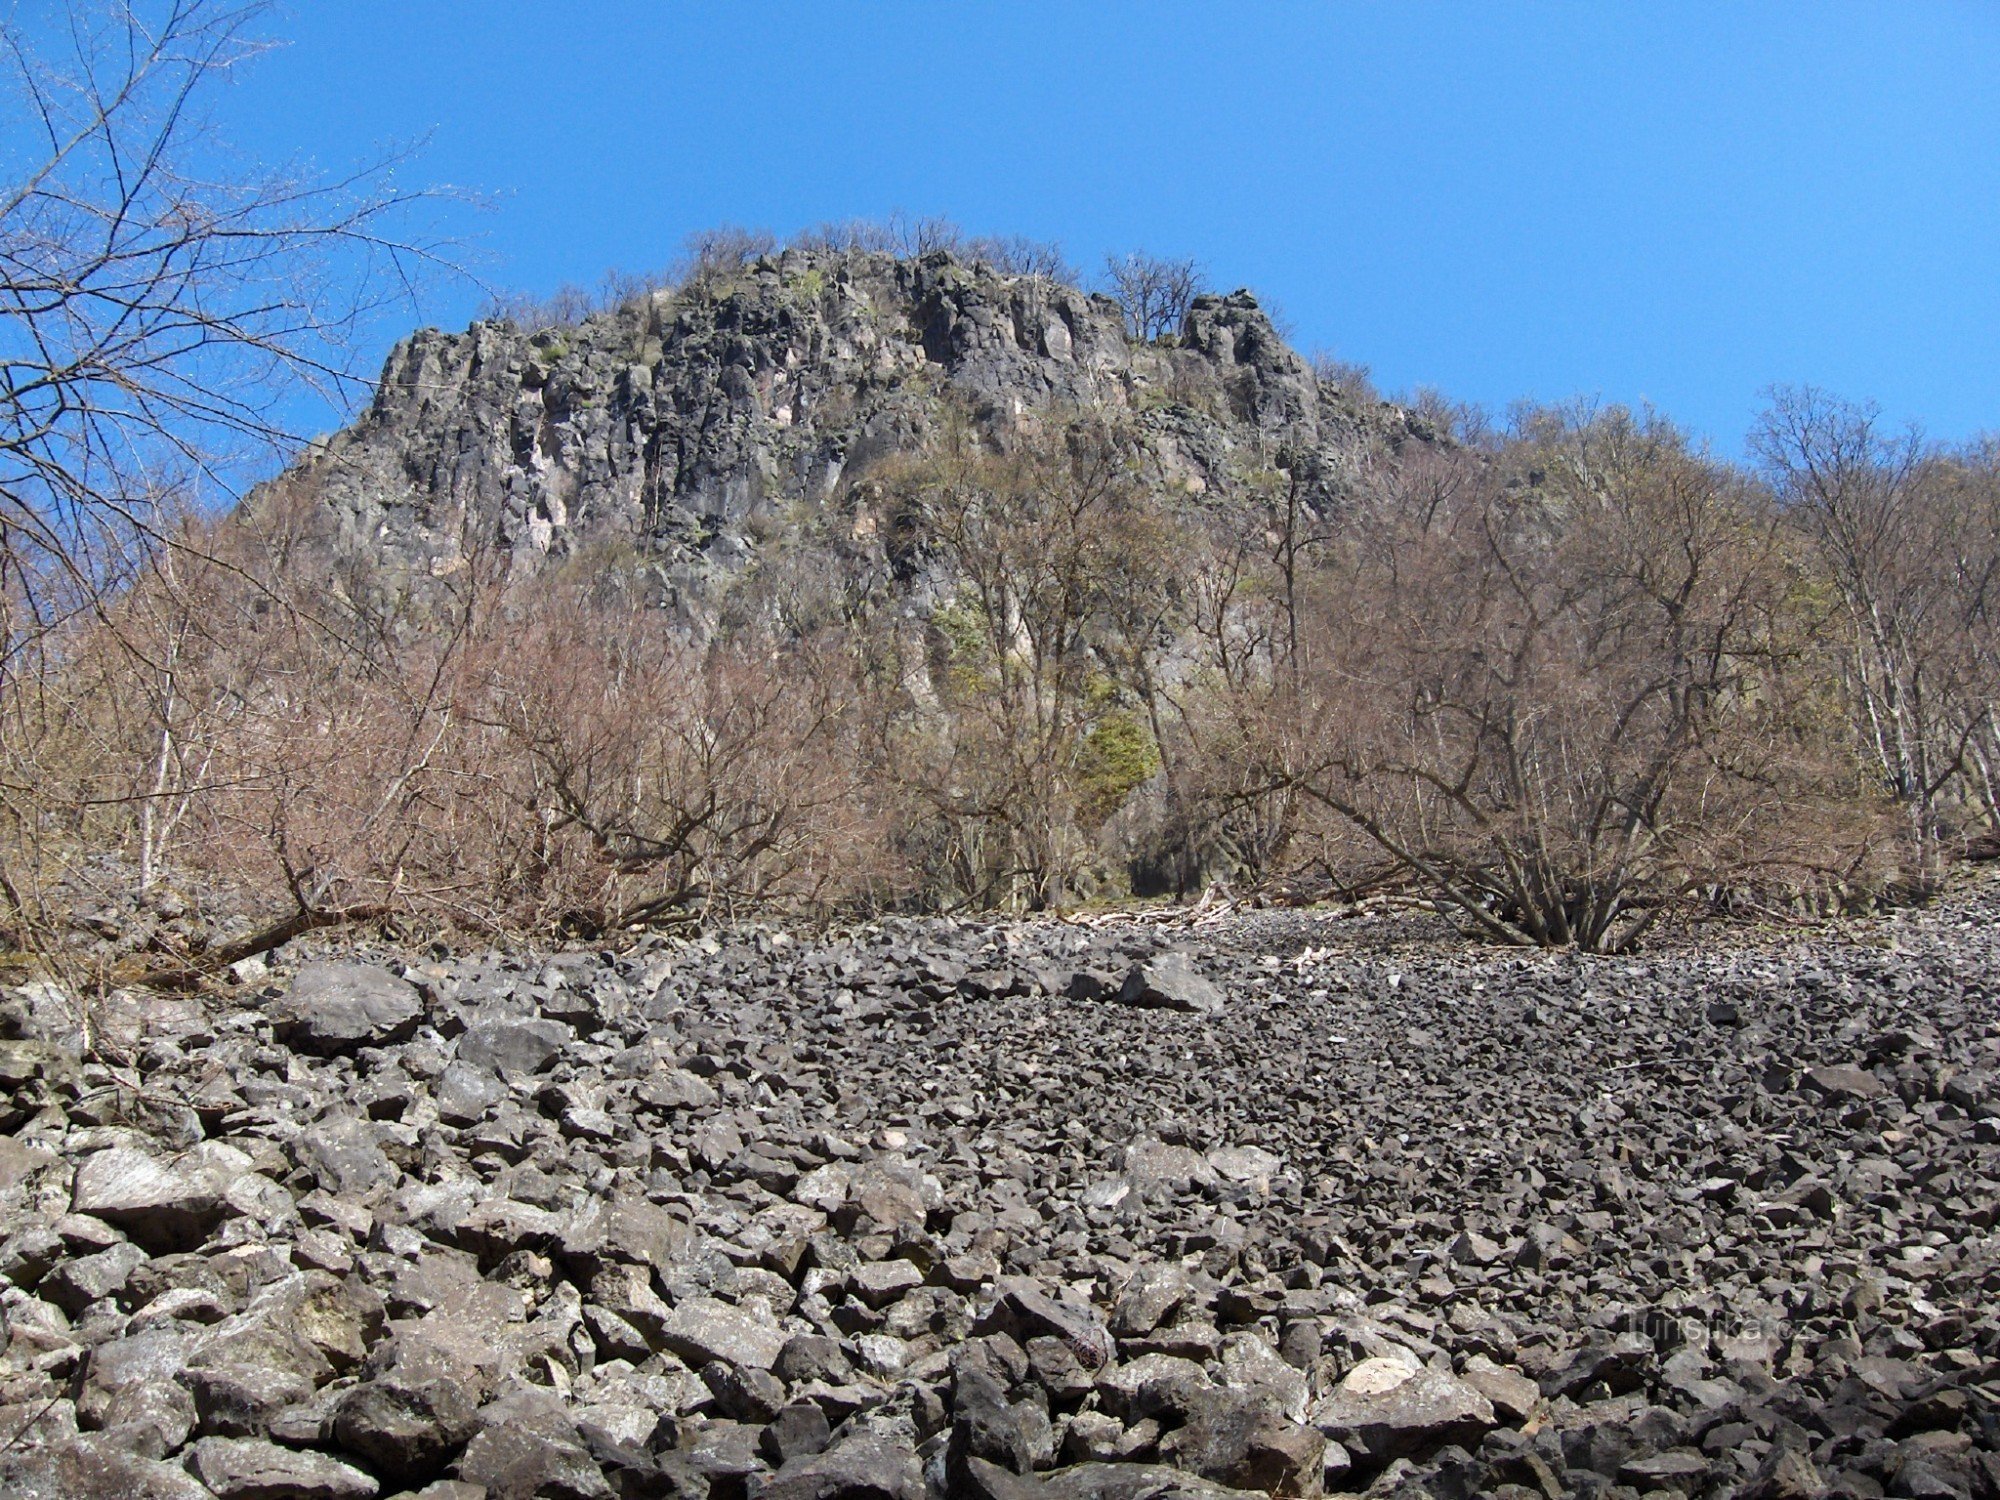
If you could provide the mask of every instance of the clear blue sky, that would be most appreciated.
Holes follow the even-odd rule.
[[[493,283],[533,291],[667,262],[688,230],[728,221],[783,230],[847,216],[946,213],[970,230],[1056,238],[1085,267],[1129,247],[1197,257],[1218,285],[1253,287],[1288,318],[1296,344],[1369,364],[1385,390],[1425,384],[1500,408],[1516,397],[1649,400],[1735,456],[1767,383],[1813,381],[1954,437],[2000,426],[2000,7],[1983,0],[1656,3],[1198,4],[1146,0],[980,3],[692,3],[345,0],[291,5],[268,28],[289,42],[230,91],[221,113],[234,140],[257,153],[345,165],[380,144],[431,134],[416,173],[495,196],[467,225]],[[438,297],[428,320],[462,326],[481,297],[469,286]]]

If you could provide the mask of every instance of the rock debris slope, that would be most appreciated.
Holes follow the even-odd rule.
[[[837,938],[752,933],[544,957],[341,954],[250,977],[235,999],[122,998],[97,1019],[124,1065],[81,1064],[49,990],[15,992],[0,1053],[0,1493],[25,1497],[713,1496],[715,1500],[1102,1500],[1223,1494],[1989,1496],[2000,1493],[2000,1100],[1994,891],[1848,939],[1687,948],[1622,961],[1454,950],[1375,921],[1253,914],[1198,927],[892,924]]]

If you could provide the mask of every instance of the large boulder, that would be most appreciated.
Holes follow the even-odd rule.
[[[323,1454],[286,1448],[265,1440],[210,1437],[199,1441],[188,1451],[187,1466],[219,1500],[371,1500],[381,1492],[378,1482],[360,1469]]]
[[[534,1074],[549,1066],[574,1034],[568,1025],[551,1019],[507,1019],[480,1022],[468,1028],[458,1041],[457,1058],[464,1063],[496,1073]]]
[[[559,1401],[537,1392],[523,1392],[497,1401],[477,1415],[481,1430],[471,1440],[456,1466],[460,1480],[480,1486],[487,1500],[533,1500],[545,1496],[561,1496],[568,1500],[612,1500],[613,1491]]]
[[[788,1335],[771,1319],[711,1298],[691,1298],[675,1306],[660,1335],[664,1346],[696,1369],[714,1360],[738,1369],[769,1371],[788,1341]]]
[[[914,1450],[883,1436],[863,1432],[825,1451],[792,1459],[759,1490],[759,1500],[924,1500],[927,1491],[918,1458]]]
[[[388,1046],[408,1039],[416,1030],[424,1014],[420,995],[412,985],[377,966],[350,962],[314,962],[301,967],[288,992],[271,1010],[278,1036],[296,1049],[323,1056],[351,1053],[363,1047]]]
[[[1289,1420],[1261,1394],[1232,1390],[1207,1391],[1194,1403],[1186,1424],[1163,1441],[1161,1450],[1183,1468],[1231,1488],[1261,1490],[1272,1497],[1315,1500],[1323,1493],[1327,1438],[1320,1432]]]
[[[1226,1003],[1224,994],[1216,985],[1197,972],[1186,955],[1170,952],[1134,965],[1128,973],[1117,998],[1124,1005],[1210,1015],[1221,1011]]]
[[[414,1485],[436,1476],[475,1432],[481,1384],[477,1370],[428,1340],[398,1336],[372,1350],[366,1375],[359,1384],[343,1393],[332,1409],[329,1429],[338,1445],[387,1479]]]
[[[82,1434],[48,1447],[15,1453],[0,1452],[0,1493],[12,1500],[215,1500],[214,1492],[179,1466],[128,1451],[115,1433]]]
[[[313,1124],[299,1134],[291,1147],[297,1162],[328,1193],[343,1199],[362,1200],[395,1186],[401,1174],[382,1149],[376,1123],[353,1115],[333,1113]]]
[[[71,1209],[114,1225],[147,1251],[156,1254],[190,1250],[201,1244],[220,1222],[235,1213],[228,1196],[229,1183],[250,1170],[250,1159],[232,1147],[207,1141],[188,1153],[168,1159],[131,1146],[115,1146],[87,1157],[75,1174]]]
[[[1378,1463],[1432,1451],[1448,1443],[1474,1449],[1487,1431],[1498,1425],[1491,1402],[1468,1384],[1448,1374],[1385,1357],[1364,1359],[1311,1411],[1312,1423],[1326,1436]]]
[[[1011,1276],[1001,1278],[998,1284],[999,1298],[974,1330],[980,1334],[1005,1333],[1023,1344],[1035,1337],[1054,1337],[1069,1347],[1085,1370],[1098,1370],[1108,1364],[1115,1352],[1115,1344],[1096,1309],[1054,1299],[1031,1278]]]

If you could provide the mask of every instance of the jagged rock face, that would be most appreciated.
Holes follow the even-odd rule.
[[[1315,476],[1332,475],[1368,435],[1401,437],[1414,427],[1397,407],[1360,408],[1319,384],[1247,292],[1197,299],[1174,346],[1132,344],[1113,302],[1035,277],[1007,277],[936,254],[903,262],[887,256],[788,251],[727,279],[646,298],[573,327],[533,331],[486,321],[456,335],[425,329],[392,351],[372,406],[354,426],[317,445],[295,472],[326,503],[342,546],[415,573],[449,574],[476,548],[496,548],[521,567],[598,542],[631,545],[693,616],[755,555],[759,537],[833,506],[858,538],[874,534],[855,487],[883,458],[918,447],[952,400],[997,429],[1053,411],[1126,413],[1139,427],[1165,493],[1226,495],[1248,469],[1301,463]]]

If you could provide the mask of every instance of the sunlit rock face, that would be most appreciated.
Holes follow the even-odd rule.
[[[725,594],[781,541],[852,578],[888,577],[895,537],[876,510],[871,474],[926,445],[947,421],[969,421],[994,441],[1052,419],[1101,414],[1124,421],[1162,498],[1216,505],[1277,468],[1299,475],[1324,500],[1365,445],[1429,437],[1421,421],[1393,405],[1361,404],[1319,383],[1248,292],[1196,298],[1177,337],[1135,343],[1112,300],[1038,277],[1005,275],[941,252],[919,258],[793,250],[558,328],[481,321],[460,334],[421,330],[391,351],[372,404],[351,427],[320,442],[252,507],[291,500],[348,559],[365,559],[394,581],[448,576],[478,565],[519,573],[577,557],[640,570],[695,629],[712,625]]]

